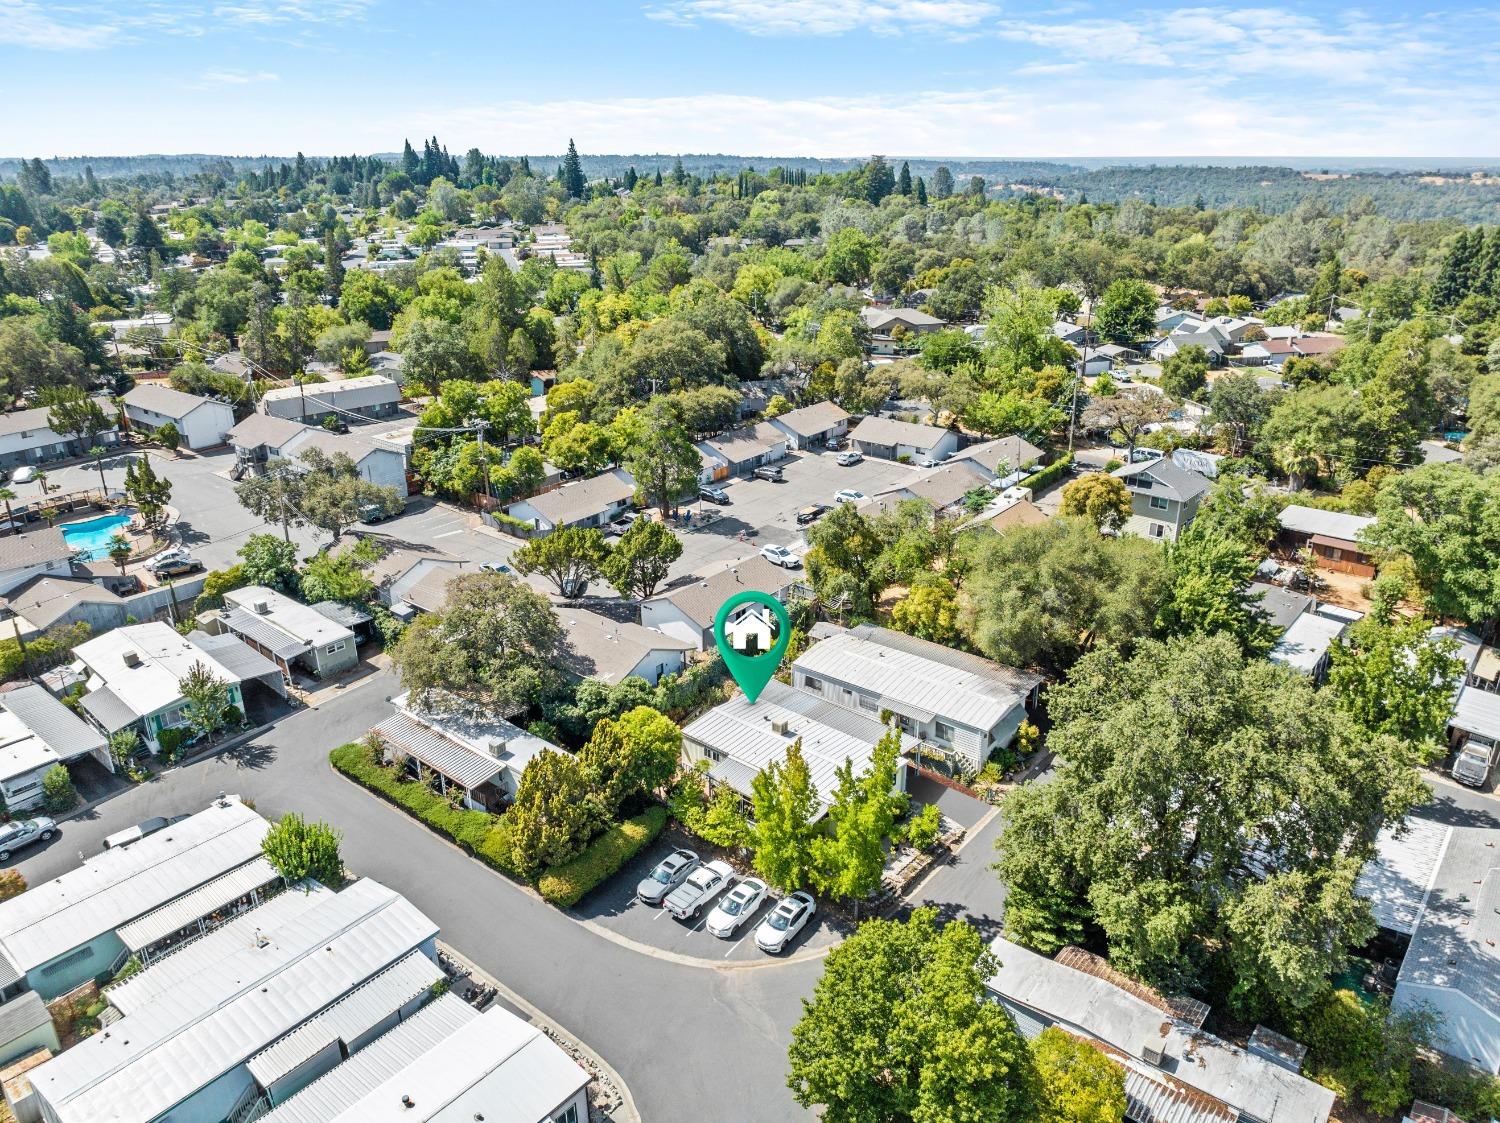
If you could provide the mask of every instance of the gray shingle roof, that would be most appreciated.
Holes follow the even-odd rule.
[[[866,416],[850,433],[851,440],[868,442],[883,445],[907,445],[924,450],[933,448],[949,435],[949,430],[933,426],[921,425],[878,416]]]
[[[261,413],[252,413],[229,430],[227,437],[229,443],[238,448],[279,447],[286,441],[309,428],[298,422]]]
[[[696,649],[694,645],[665,634],[628,622],[618,622],[592,612],[566,606],[554,606],[554,614],[562,625],[567,636],[568,652],[566,659],[569,669],[581,676],[594,678],[606,683],[615,683],[624,678],[653,651],[680,652]]]
[[[1141,476],[1149,476],[1153,483],[1150,489],[1154,495],[1160,489],[1180,501],[1187,501],[1210,490],[1210,483],[1202,476],[1178,467],[1168,459],[1162,458],[1156,460],[1120,467],[1113,474],[1128,484],[1139,481]]]
[[[209,402],[207,398],[175,390],[167,386],[155,384],[140,384],[123,396],[127,407],[134,406],[171,417],[180,419]]]
[[[669,601],[695,623],[704,628],[711,626],[718,609],[731,595],[748,589],[771,594],[782,592],[795,581],[788,571],[772,564],[757,554],[706,578],[701,578],[654,599]]]
[[[10,1043],[38,1029],[51,1024],[51,1017],[43,1000],[35,991],[27,991],[0,1006],[0,1043]]]
[[[81,604],[90,603],[114,606],[120,610],[121,618],[117,623],[123,623],[124,602],[113,592],[91,581],[67,577],[39,576],[18,587],[0,601],[7,608],[39,628],[45,629]]]
[[[67,543],[60,528],[52,527],[0,537],[0,571],[23,569],[69,558],[75,552]]]
[[[820,435],[834,428],[840,423],[848,421],[849,415],[842,407],[830,401],[825,401],[790,411],[774,419],[774,424],[785,427],[803,437],[812,437]]]
[[[1018,435],[1011,435],[971,446],[955,454],[952,460],[971,460],[987,469],[992,474],[999,474],[1002,462],[1011,472],[1019,470],[1039,460],[1044,451]]]
[[[601,475],[534,496],[525,502],[554,526],[565,526],[598,514],[634,495],[634,484],[626,482],[613,472],[607,472]]]

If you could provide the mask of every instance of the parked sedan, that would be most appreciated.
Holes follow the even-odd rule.
[[[784,951],[794,937],[804,928],[815,912],[815,905],[812,897],[806,892],[798,891],[783,899],[756,929],[756,944],[762,950],[772,954]]]
[[[661,861],[638,885],[637,895],[645,904],[658,905],[700,865],[700,859],[692,850],[677,849]]]
[[[732,883],[734,871],[726,862],[716,860],[699,866],[674,890],[665,898],[664,907],[679,920],[693,919],[700,915],[704,907],[716,899]]]
[[[755,878],[745,878],[737,884],[725,895],[709,915],[705,925],[706,930],[712,935],[719,938],[730,938],[746,920],[752,916],[766,897],[767,883]]]
[[[836,504],[843,504],[850,503],[859,504],[865,502],[867,497],[864,493],[856,489],[849,488],[847,489],[841,489],[835,493],[834,500]]]
[[[19,484],[32,482],[36,479],[37,471],[33,466],[27,465],[23,465],[15,470],[14,474],[11,482]]]
[[[201,562],[179,549],[165,551],[149,561],[146,568],[155,577],[172,576],[195,571],[202,567]]]
[[[18,820],[0,825],[0,861],[8,860],[14,851],[37,841],[46,841],[51,839],[56,832],[57,824],[51,817],[39,816],[31,819]]]
[[[841,466],[852,466],[861,463],[864,458],[861,452],[854,449],[850,449],[840,453],[836,458],[836,463]]]
[[[706,485],[699,488],[699,498],[715,504],[726,504],[730,502],[728,493],[723,489]]]
[[[766,560],[777,566],[788,569],[801,568],[802,561],[786,547],[781,545],[769,544],[761,548],[760,555]]]
[[[796,516],[796,524],[801,525],[807,525],[817,520],[831,508],[825,504],[812,504],[799,509]]]

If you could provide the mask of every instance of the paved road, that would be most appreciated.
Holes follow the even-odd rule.
[[[395,810],[338,777],[326,763],[327,750],[362,733],[389,712],[382,699],[393,691],[396,680],[385,672],[346,696],[294,716],[234,754],[185,767],[111,800],[82,820],[68,822],[49,847],[29,853],[18,867],[34,883],[76,866],[78,852],[98,853],[104,835],[150,815],[194,810],[206,805],[219,790],[240,793],[270,817],[292,809],[330,821],[345,833],[344,852],[350,867],[399,890],[441,924],[444,938],[603,1055],[628,1083],[643,1118],[654,1123],[696,1123],[705,1118],[753,1123],[806,1118],[785,1087],[785,1051],[790,1029],[821,970],[821,962],[780,962],[732,971],[704,969],[658,960],[601,938],[477,863]]]

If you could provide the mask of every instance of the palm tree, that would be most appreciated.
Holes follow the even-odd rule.
[[[8,525],[13,526],[14,520],[11,509],[11,501],[19,497],[17,493],[6,487],[0,487],[0,502],[4,503]],[[16,533],[20,533],[20,528],[15,528]]]
[[[133,552],[133,548],[126,534],[116,532],[110,539],[108,550],[108,556],[119,567],[122,578],[125,574],[125,567]]]
[[[97,445],[89,449],[89,455],[95,459],[101,485],[101,502],[108,499],[108,491],[102,463],[102,459],[107,450],[103,447]]]

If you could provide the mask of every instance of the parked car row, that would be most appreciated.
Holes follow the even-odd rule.
[[[755,877],[737,878],[732,866],[720,859],[703,863],[695,852],[679,847],[660,861],[638,885],[636,895],[644,904],[661,906],[679,920],[693,921],[709,909],[704,929],[717,938],[730,939],[750,920],[769,896],[767,883]],[[816,905],[809,893],[797,891],[780,900],[755,928],[755,942],[760,949],[773,954],[783,952],[815,915]]]

